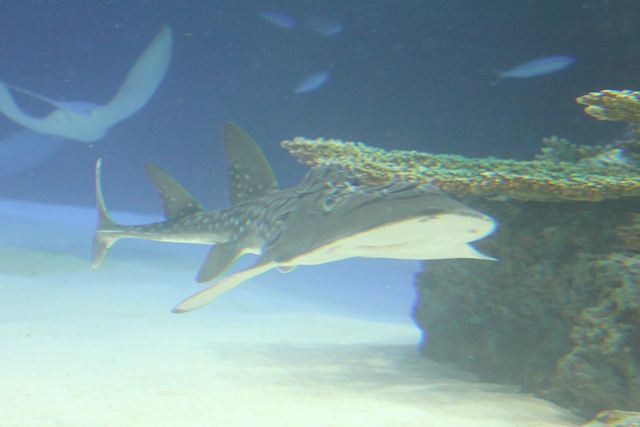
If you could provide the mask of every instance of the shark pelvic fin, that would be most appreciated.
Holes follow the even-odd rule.
[[[235,123],[228,122],[224,124],[223,137],[223,142],[227,157],[229,169],[229,196],[231,204],[235,205],[253,200],[279,187],[270,165],[262,151],[251,137]]]
[[[217,244],[211,248],[196,277],[196,281],[200,283],[210,281],[214,279],[224,272],[237,258],[243,254],[243,248],[238,245],[237,242],[229,242]]]
[[[472,246],[468,244],[465,244],[466,250],[468,251],[466,254],[462,252],[458,258],[476,259],[484,260],[497,261],[497,258],[492,257],[484,254],[482,253]]]
[[[189,192],[171,176],[153,164],[147,163],[145,169],[150,179],[154,185],[162,201],[164,214],[166,219],[171,219],[195,213],[203,210],[201,206]]]
[[[117,224],[112,219],[108,211],[104,200],[101,182],[101,176],[102,160],[99,158],[96,163],[95,180],[96,184],[96,195],[98,211],[98,222],[93,241],[92,254],[92,262],[91,266],[93,270],[99,267],[105,259],[109,249],[120,237],[112,233],[117,228]]]

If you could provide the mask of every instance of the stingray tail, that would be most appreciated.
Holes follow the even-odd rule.
[[[96,195],[98,211],[98,218],[96,230],[94,235],[92,253],[92,268],[95,269],[99,267],[107,256],[108,251],[115,242],[121,238],[120,228],[112,219],[106,207],[102,191],[101,176],[101,168],[102,164],[101,159],[98,159],[96,165],[96,174],[95,178],[96,182]]]
[[[22,126],[38,132],[47,133],[52,134],[43,123],[43,119],[35,118],[27,114],[20,109],[10,91],[13,86],[10,86],[5,83],[0,81],[0,113],[4,114],[9,119]],[[48,98],[35,94],[35,93],[18,88],[17,90],[42,100],[43,98],[48,100]]]

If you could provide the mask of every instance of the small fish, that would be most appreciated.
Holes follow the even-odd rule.
[[[321,16],[313,16],[307,20],[306,25],[309,29],[315,33],[324,37],[331,37],[335,36],[343,31],[344,27],[342,23],[332,18]]]
[[[259,17],[268,23],[282,29],[292,29],[295,25],[295,20],[287,14],[281,12],[269,11],[257,13]]]
[[[575,62],[575,58],[567,55],[556,55],[552,56],[547,56],[535,59],[525,63],[516,66],[504,72],[498,72],[500,79],[507,78],[530,78],[552,73],[558,72],[570,66]]]
[[[300,94],[310,92],[318,89],[328,82],[330,76],[328,72],[324,71],[320,71],[310,75],[304,79],[298,84],[294,90],[294,94]]]

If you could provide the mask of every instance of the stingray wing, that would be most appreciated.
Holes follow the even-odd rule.
[[[32,116],[26,113],[19,108],[9,90],[9,88],[6,84],[0,83],[0,112],[16,123],[33,131],[79,141],[88,142],[94,141],[100,139],[106,132],[108,128],[103,126],[99,123],[92,119],[91,115],[79,114],[67,109],[57,109],[45,117],[41,118]]]
[[[107,105],[97,107],[91,111],[91,119],[101,126],[107,128],[131,116],[143,107],[153,95],[165,77],[170,61],[173,43],[173,37],[170,27],[165,25],[149,45],[130,70],[125,80],[115,95]]]
[[[10,87],[0,81],[0,112],[16,123],[22,126],[38,132],[47,133],[47,126],[43,123],[43,119],[31,116],[25,113],[19,108],[10,92],[9,88]]]
[[[0,82],[0,112],[18,124],[34,131],[80,141],[89,142],[95,141],[103,137],[110,127],[134,114],[146,104],[161,83],[167,71],[171,56],[173,41],[172,32],[168,26],[164,26],[133,66],[116,94],[108,104],[96,107],[85,113],[79,113],[68,108],[62,103],[57,102],[49,98],[21,88],[10,86]],[[10,92],[10,88],[55,106],[57,109],[44,118],[34,117],[26,113],[19,108]]]

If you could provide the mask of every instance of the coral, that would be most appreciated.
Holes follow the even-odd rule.
[[[541,160],[523,161],[492,158],[467,158],[459,155],[433,154],[415,151],[387,150],[371,147],[364,144],[330,139],[307,140],[301,137],[282,142],[283,147],[302,162],[310,166],[337,164],[351,169],[356,176],[365,181],[380,182],[399,180],[430,183],[449,193],[460,195],[471,195],[502,199],[549,201],[573,200],[592,201],[640,196],[640,172],[634,163],[627,164],[622,156],[607,152],[580,161],[574,162],[545,159]],[[558,146],[562,145],[564,151],[574,151],[573,157],[589,152],[587,148],[572,149],[564,142],[553,142]]]
[[[495,257],[500,261],[493,263],[476,260],[445,260],[428,262],[416,280],[418,298],[414,311],[414,319],[423,332],[422,350],[427,357],[473,372],[483,380],[520,385],[522,389],[558,403],[587,418],[604,409],[640,411],[640,255],[628,250],[616,236],[619,227],[629,225],[640,210],[640,199],[611,200],[598,203],[577,202],[567,203],[513,202],[505,203],[476,198],[465,198],[465,203],[495,218],[500,225],[494,235],[473,244],[482,252]]]
[[[595,155],[606,156],[606,152],[612,153],[615,149],[624,154],[625,159],[632,163],[635,168],[640,164],[640,92],[628,90],[604,90],[597,92],[593,92],[579,97],[575,100],[581,104],[586,105],[585,112],[598,120],[621,121],[630,123],[630,136],[627,140],[621,141],[601,147],[592,147],[600,151]],[[556,151],[574,148],[563,146],[564,140],[558,141],[553,140],[550,145]]]
[[[611,144],[593,146],[573,144],[566,139],[554,136],[543,138],[541,153],[535,156],[535,160],[548,161],[558,163],[563,162],[576,163],[582,166],[589,166],[593,167],[604,168],[636,170],[640,169],[640,134],[633,132],[631,138],[625,140],[617,141]]]
[[[568,140],[554,135],[554,136],[543,138],[542,142],[543,146],[541,150],[541,154],[536,155],[535,159],[540,161],[563,162],[576,163],[584,159],[594,157],[602,153],[603,149],[597,146],[592,146],[580,145],[572,143]]]
[[[598,120],[623,121],[633,123],[640,123],[640,92],[628,90],[603,90],[596,92],[592,92],[577,98],[576,101],[581,104],[586,105],[585,112]]]
[[[607,410],[601,412],[591,421],[583,425],[583,427],[640,427],[640,412],[636,412],[613,410]]]
[[[635,410],[640,410],[640,257],[621,254],[613,254],[595,262],[596,286],[601,290],[599,299],[596,305],[583,309],[576,318],[571,333],[571,340],[574,344],[573,349],[559,360],[557,366],[557,375],[549,393],[554,394],[554,389],[561,389],[567,402],[575,400],[573,396],[579,396],[581,404],[600,409],[620,407]]]
[[[640,165],[640,125],[636,125],[629,134],[628,138],[623,140],[617,141],[613,144],[608,145],[607,147],[617,148],[623,150],[627,159],[632,163],[636,165]]]
[[[636,213],[630,214],[630,219],[628,223],[618,225],[614,231],[616,236],[622,244],[626,251],[640,252],[640,214]]]

